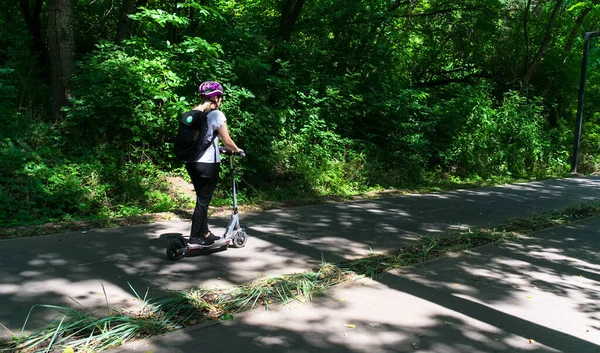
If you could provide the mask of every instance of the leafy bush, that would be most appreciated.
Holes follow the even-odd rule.
[[[588,174],[594,173],[600,171],[600,156],[597,151],[600,151],[600,128],[597,123],[600,119],[600,114],[594,114],[589,121],[584,121],[583,123],[581,135],[579,156],[577,172]]]
[[[530,101],[514,92],[508,92],[501,105],[495,108],[491,99],[482,96],[477,99],[478,103],[467,118],[463,129],[457,137],[452,146],[452,158],[456,172],[460,176],[478,176],[482,178],[488,178],[494,176],[502,176],[523,177],[530,176],[541,170],[545,170],[552,167],[553,161],[552,157],[556,152],[551,149],[550,136],[547,129],[543,112],[543,108],[539,101]]]

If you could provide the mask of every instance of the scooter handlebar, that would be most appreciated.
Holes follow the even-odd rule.
[[[239,156],[243,157],[247,155],[245,153],[242,149],[240,152],[235,152],[231,150],[224,147],[219,147],[219,151],[222,155],[223,154],[230,156]]]

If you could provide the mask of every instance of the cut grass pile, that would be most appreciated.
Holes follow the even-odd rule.
[[[43,305],[35,306],[55,309],[60,313],[55,320],[28,336],[16,335],[11,342],[4,342],[0,351],[15,353],[96,352],[121,345],[132,340],[142,339],[214,319],[230,320],[237,313],[261,306],[268,307],[273,304],[283,304],[293,301],[308,301],[317,295],[324,295],[329,288],[364,276],[373,277],[390,270],[415,264],[472,248],[501,241],[516,240],[522,235],[593,216],[600,215],[600,202],[593,202],[574,206],[561,210],[512,221],[504,226],[494,229],[447,233],[442,235],[420,237],[417,245],[404,247],[384,254],[378,254],[338,264],[322,264],[319,268],[302,273],[258,280],[245,285],[221,290],[211,290],[200,288],[174,292],[171,297],[154,300],[138,297],[143,304],[136,311],[113,313],[101,318],[88,311],[80,311],[72,308]],[[24,332],[29,315],[23,327]]]

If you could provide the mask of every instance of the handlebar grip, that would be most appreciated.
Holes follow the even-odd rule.
[[[240,152],[235,152],[231,150],[224,147],[219,147],[219,151],[222,155],[223,154],[230,156],[239,156],[243,157],[247,155],[245,153],[244,151]]]

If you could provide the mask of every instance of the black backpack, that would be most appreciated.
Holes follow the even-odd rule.
[[[207,142],[204,138],[208,129],[207,118],[208,113],[196,110],[192,110],[182,114],[179,124],[178,132],[176,136],[174,147],[175,147],[175,154],[178,159],[183,162],[194,162],[201,158],[204,153],[213,142],[217,135],[216,131],[214,132],[211,140]]]

